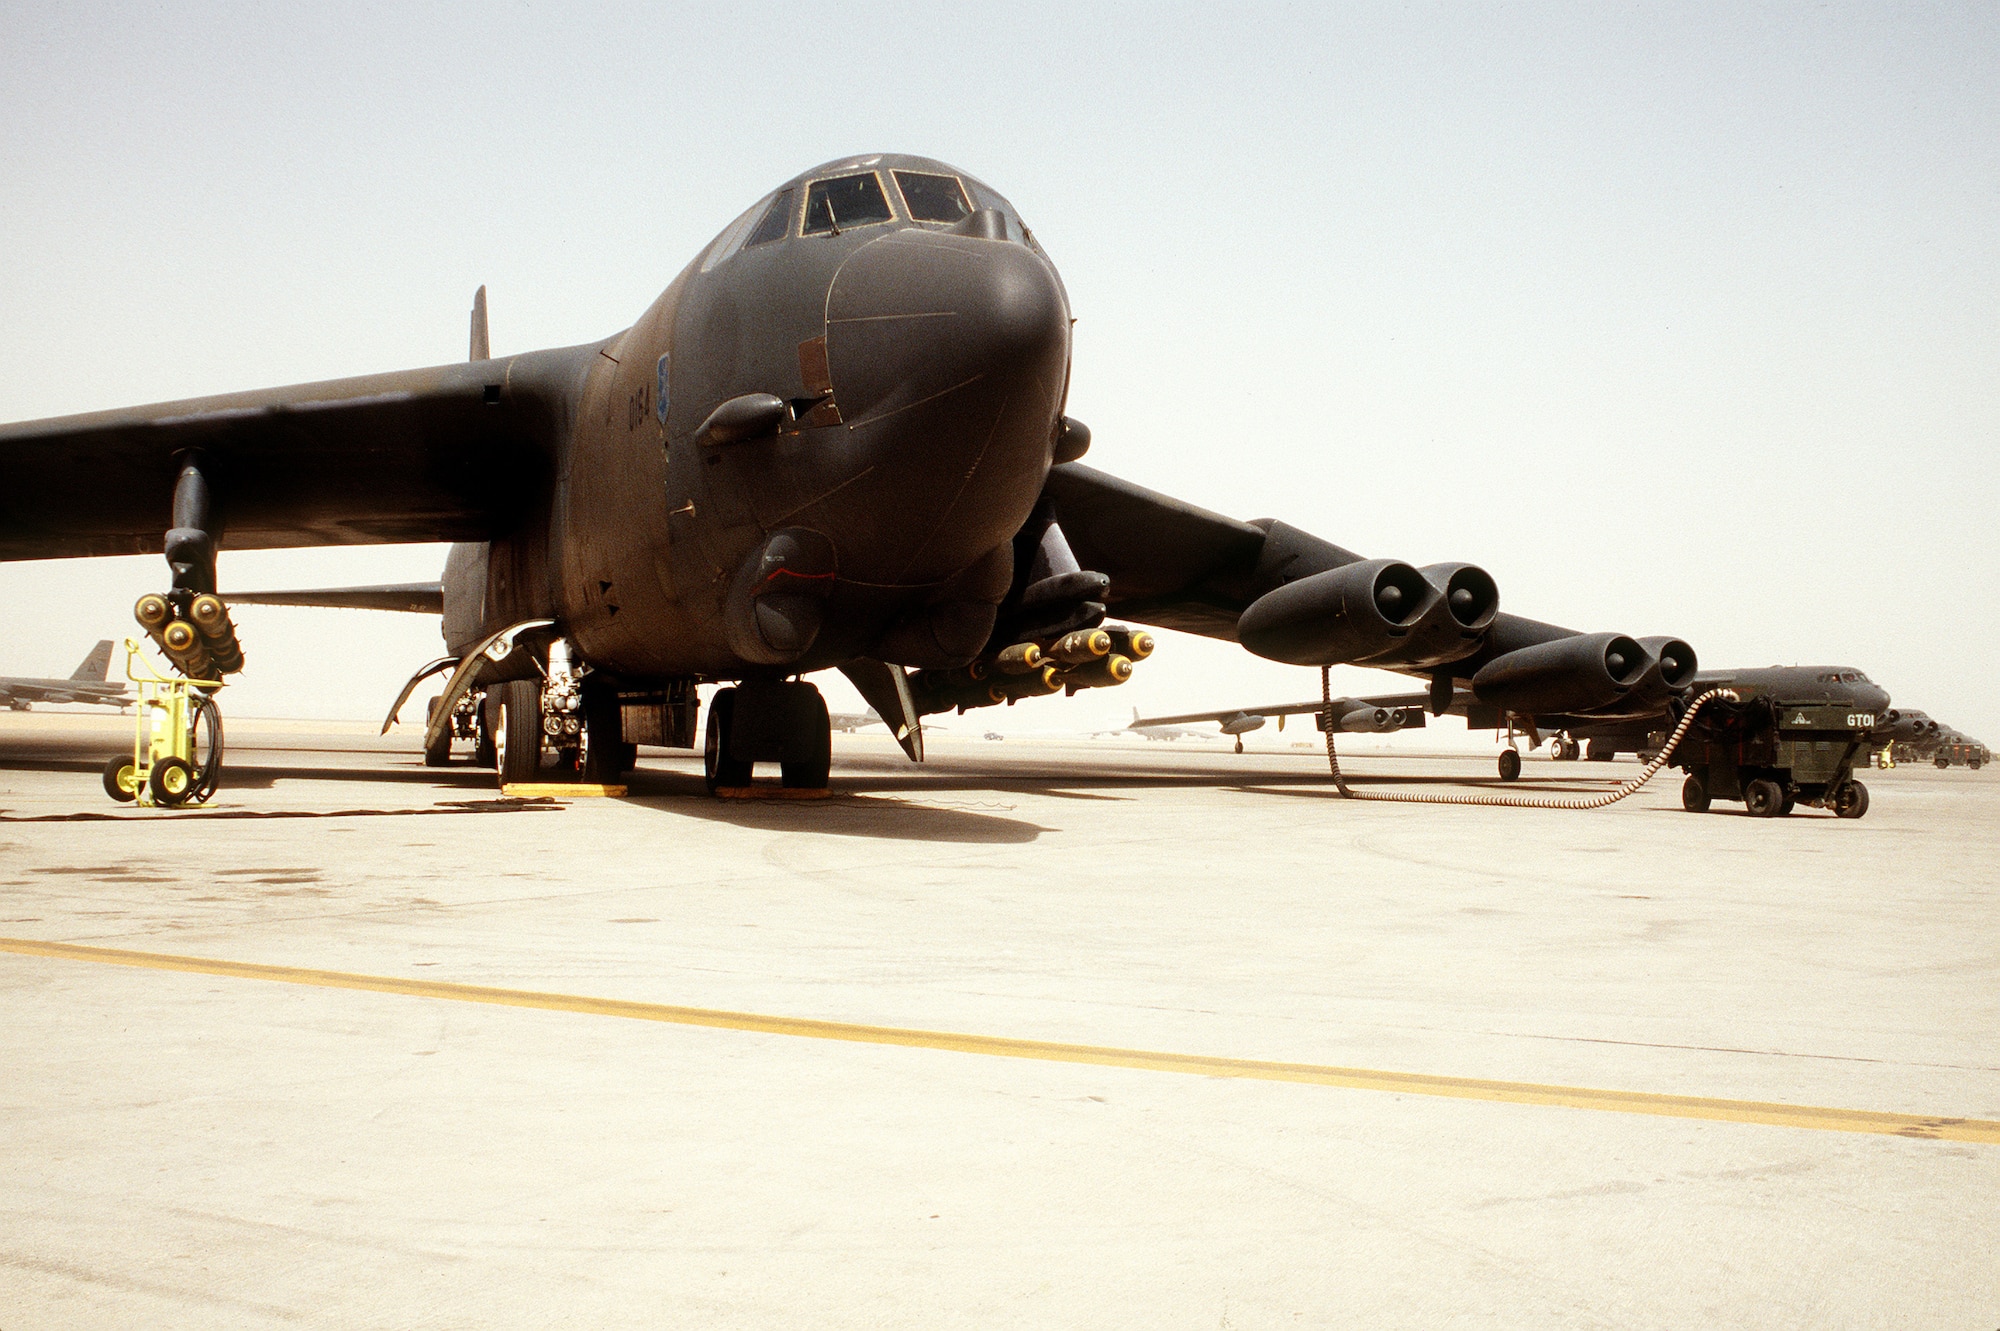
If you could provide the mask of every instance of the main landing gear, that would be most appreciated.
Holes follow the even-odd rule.
[[[718,689],[710,702],[704,749],[704,778],[710,793],[726,794],[748,790],[756,762],[778,762],[782,790],[822,792],[827,788],[831,763],[831,726],[824,701],[816,687],[803,681],[746,681],[735,687]]]

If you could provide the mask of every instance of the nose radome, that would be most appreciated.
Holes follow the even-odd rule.
[[[844,419],[854,424],[986,377],[1021,383],[1041,396],[1059,396],[1069,341],[1068,312],[1059,283],[1047,262],[1024,245],[906,228],[860,247],[835,274],[827,301],[829,376]],[[1059,402],[1050,400],[1051,420]]]
[[[908,229],[881,237],[856,250],[836,272],[827,300],[827,373],[851,459],[868,470],[821,505],[832,518],[869,531],[867,542],[843,543],[842,576],[887,584],[930,585],[954,576],[1010,540],[1031,513],[1051,464],[1070,346],[1068,307],[1053,269],[1035,251],[1014,242]],[[903,513],[892,529],[870,514]]]

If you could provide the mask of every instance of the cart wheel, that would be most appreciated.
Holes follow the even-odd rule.
[[[156,802],[168,806],[177,806],[186,801],[194,786],[194,775],[187,761],[176,756],[167,756],[154,765],[149,782],[151,792]]]
[[[1747,812],[1752,816],[1766,818],[1776,816],[1783,802],[1783,792],[1776,783],[1768,779],[1758,779],[1747,784],[1744,789],[1744,800]]]
[[[1699,775],[1690,774],[1683,783],[1681,794],[1684,809],[1690,812],[1707,812],[1711,803],[1711,797],[1705,783]]]
[[[1838,817],[1852,819],[1863,818],[1869,807],[1869,795],[1866,787],[1859,780],[1851,780],[1842,786],[1835,798],[1834,809]]]
[[[1796,805],[1796,791],[1788,786],[1782,788],[1783,792],[1781,802],[1776,816],[1786,816],[1792,813]]]
[[[115,802],[132,802],[137,795],[136,769],[131,755],[118,755],[109,760],[104,768],[103,781],[106,792]]]
[[[1521,759],[1518,751],[1510,748],[1502,751],[1498,759],[1498,770],[1501,781],[1512,781],[1518,778],[1521,768]]]

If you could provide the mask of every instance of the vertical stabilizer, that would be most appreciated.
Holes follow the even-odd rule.
[[[488,325],[486,287],[482,284],[476,292],[470,316],[470,361],[475,362],[491,359]]]
[[[111,640],[100,640],[69,678],[74,682],[106,682],[112,655],[113,644]]]

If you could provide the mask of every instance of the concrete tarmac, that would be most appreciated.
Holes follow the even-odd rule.
[[[98,782],[129,721],[39,712],[0,718],[0,1263],[0,1329],[151,1326],[646,1327],[2000,1327],[2000,789],[1991,772],[1878,771],[1867,819],[1680,812],[1674,772],[1609,810],[1581,812],[1343,803],[1316,753],[1106,740],[990,743],[941,734],[916,768],[881,734],[836,737],[835,798],[817,803],[721,803],[703,796],[696,759],[649,750],[625,800],[501,802],[485,772],[422,768],[408,728],[231,720],[228,777],[212,809],[169,813],[114,807]],[[1495,789],[1490,757],[1365,756],[1342,764],[1366,788]],[[1517,788],[1592,793],[1638,769],[1531,759]],[[1743,1102],[1859,1112],[1744,1121]]]

